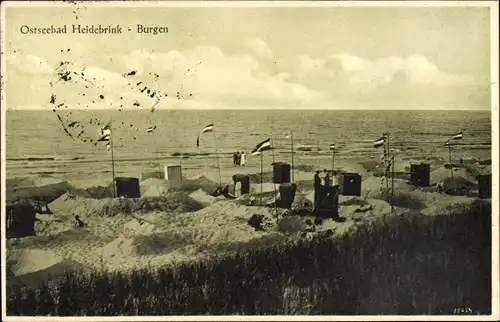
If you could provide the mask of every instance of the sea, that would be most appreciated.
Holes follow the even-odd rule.
[[[385,133],[389,133],[389,145],[396,154],[417,156],[448,155],[448,148],[443,144],[457,132],[463,132],[463,140],[453,140],[453,151],[460,151],[460,156],[491,158],[491,111],[411,111],[381,110],[377,111],[355,110],[157,110],[153,112],[144,110],[111,110],[62,111],[6,110],[6,173],[8,178],[27,176],[52,176],[70,180],[75,176],[98,177],[111,171],[111,158],[117,175],[139,175],[142,171],[155,170],[159,164],[182,164],[183,169],[202,171],[207,168],[223,167],[232,167],[232,154],[237,151],[246,153],[248,166],[260,164],[260,157],[251,157],[250,153],[258,143],[270,137],[275,151],[265,153],[266,162],[270,160],[288,162],[293,148],[297,165],[304,159],[330,159],[332,152],[329,148],[330,144],[336,144],[336,158],[372,158],[382,152],[372,144]],[[100,128],[111,122],[113,148],[108,151],[105,142],[96,142]],[[214,132],[201,134],[198,148],[196,142],[201,130],[209,124],[214,124]],[[312,151],[303,151],[305,146],[313,147]],[[152,133],[146,130],[153,127]]]

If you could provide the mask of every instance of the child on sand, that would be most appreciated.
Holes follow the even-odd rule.
[[[76,227],[80,227],[80,228],[85,226],[85,225],[81,219],[80,219],[78,215],[75,216],[75,222],[76,220],[75,225]]]

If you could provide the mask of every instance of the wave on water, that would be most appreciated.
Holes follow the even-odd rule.
[[[475,145],[477,146],[467,146],[467,149],[470,150],[491,150],[491,146],[481,145],[483,146],[479,145],[480,146]]]
[[[30,175],[34,175],[45,176],[49,177],[54,175],[58,175],[70,173],[69,171],[33,171],[26,174]]]
[[[189,157],[194,156],[192,157],[201,156],[206,156],[215,155],[215,153],[203,152],[196,153],[188,152],[175,152],[171,154],[171,156],[176,157],[185,156]],[[228,155],[233,153],[225,152],[220,152],[217,154],[222,155]]]
[[[412,137],[413,136],[417,135],[422,136],[440,136],[445,137],[453,135],[455,133],[445,132],[411,132]]]
[[[26,161],[30,162],[45,161],[69,161],[84,160],[85,158],[84,156],[66,157],[62,157],[58,156],[56,157],[13,157],[11,158],[7,157],[6,160],[9,161]]]
[[[8,158],[7,156],[6,160],[9,161],[46,161],[54,161],[57,160],[53,157],[36,157],[18,158]]]

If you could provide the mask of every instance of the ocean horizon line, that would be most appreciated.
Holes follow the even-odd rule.
[[[286,110],[293,111],[401,111],[410,112],[414,111],[418,112],[423,111],[445,111],[468,112],[479,112],[492,111],[493,107],[489,109],[451,109],[446,108],[440,109],[432,109],[428,108],[416,109],[389,109],[391,108],[383,109],[371,109],[361,108],[357,109],[325,108],[203,108],[199,109],[191,108],[156,108],[154,112],[165,111],[225,111],[231,110],[246,111],[282,111]],[[73,108],[67,108],[65,109],[56,109],[56,112],[61,111],[151,111],[151,108],[87,108],[83,109]],[[54,113],[53,109],[47,108],[6,108],[5,111],[38,111],[36,112],[44,111]]]

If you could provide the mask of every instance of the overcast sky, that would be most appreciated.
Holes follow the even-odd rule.
[[[365,7],[295,8],[88,8],[76,10],[74,6],[68,8],[6,8],[7,108],[52,108],[49,102],[52,93],[58,100],[76,108],[132,108],[135,101],[149,109],[156,101],[130,85],[140,82],[169,96],[163,96],[157,108],[296,108],[371,109],[490,109],[490,17],[488,8],[369,8]],[[122,25],[123,35],[24,35],[20,34],[20,26],[48,27],[52,24],[56,26],[80,24]],[[71,71],[85,71],[85,77],[93,79],[91,83],[75,77],[70,81],[53,82],[58,79],[55,69],[62,61],[69,61]],[[169,33],[160,35],[135,33],[136,24],[169,27]],[[123,76],[133,70],[138,73],[133,76]]]

